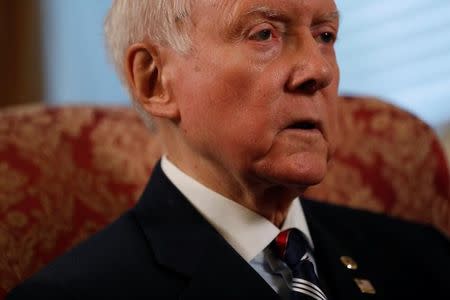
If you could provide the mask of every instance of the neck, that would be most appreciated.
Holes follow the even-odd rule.
[[[276,227],[281,227],[288,213],[292,201],[300,194],[299,190],[291,189],[280,186],[273,186],[268,187],[263,184],[249,184],[243,180],[239,180],[229,172],[223,170],[211,168],[210,165],[198,160],[194,161],[187,159],[179,159],[167,153],[166,156],[174,165],[184,173],[208,188],[237,203],[257,213],[273,223]]]
[[[210,189],[232,200],[264,217],[278,227],[282,225],[287,215],[290,206],[293,200],[304,191],[300,187],[294,186],[275,185],[264,180],[259,180],[248,174],[247,178],[241,174],[248,173],[241,170],[233,171],[223,166],[212,158],[210,159],[197,153],[194,149],[186,144],[186,140],[179,135],[177,130],[169,126],[161,126],[161,140],[164,146],[163,150],[169,160],[182,171],[186,174]]]

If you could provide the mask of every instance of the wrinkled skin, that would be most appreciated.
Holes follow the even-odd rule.
[[[243,0],[237,1],[200,1],[193,7],[191,32],[192,50],[186,55],[161,47],[152,53],[153,61],[157,61],[158,76],[161,83],[157,93],[165,96],[159,102],[159,110],[153,105],[143,105],[155,118],[160,129],[168,158],[185,172],[207,186],[257,212],[278,225],[282,222],[292,199],[304,191],[308,186],[319,183],[325,177],[328,162],[335,148],[337,97],[339,74],[334,48],[334,44],[338,29],[337,8],[332,0]]]

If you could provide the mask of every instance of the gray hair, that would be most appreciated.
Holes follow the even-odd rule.
[[[190,40],[185,25],[189,21],[190,9],[190,1],[186,0],[114,0],[105,21],[104,26],[107,47],[111,58],[121,80],[130,92],[130,89],[125,78],[124,60],[126,51],[129,46],[135,43],[142,42],[147,39],[160,45],[170,47],[181,53],[186,53],[190,47]],[[133,99],[134,105],[147,124],[154,127],[148,115],[138,102]]]

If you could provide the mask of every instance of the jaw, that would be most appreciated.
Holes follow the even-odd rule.
[[[306,187],[320,183],[325,176],[330,155],[330,151],[328,143],[319,131],[315,129],[310,131],[286,129],[277,134],[269,150],[252,165],[252,172],[258,177],[269,183],[285,186],[306,188]]]

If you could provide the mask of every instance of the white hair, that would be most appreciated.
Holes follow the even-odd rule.
[[[189,23],[190,9],[190,1],[186,0],[114,0],[105,21],[104,26],[107,47],[111,58],[122,81],[130,93],[131,97],[133,96],[125,78],[125,66],[124,66],[126,50],[130,45],[147,40],[157,43],[163,46],[168,46],[181,53],[186,53],[190,47],[190,40],[186,28],[186,24]],[[137,101],[133,98],[133,102],[136,108],[148,125],[153,128],[153,125],[148,115]]]

